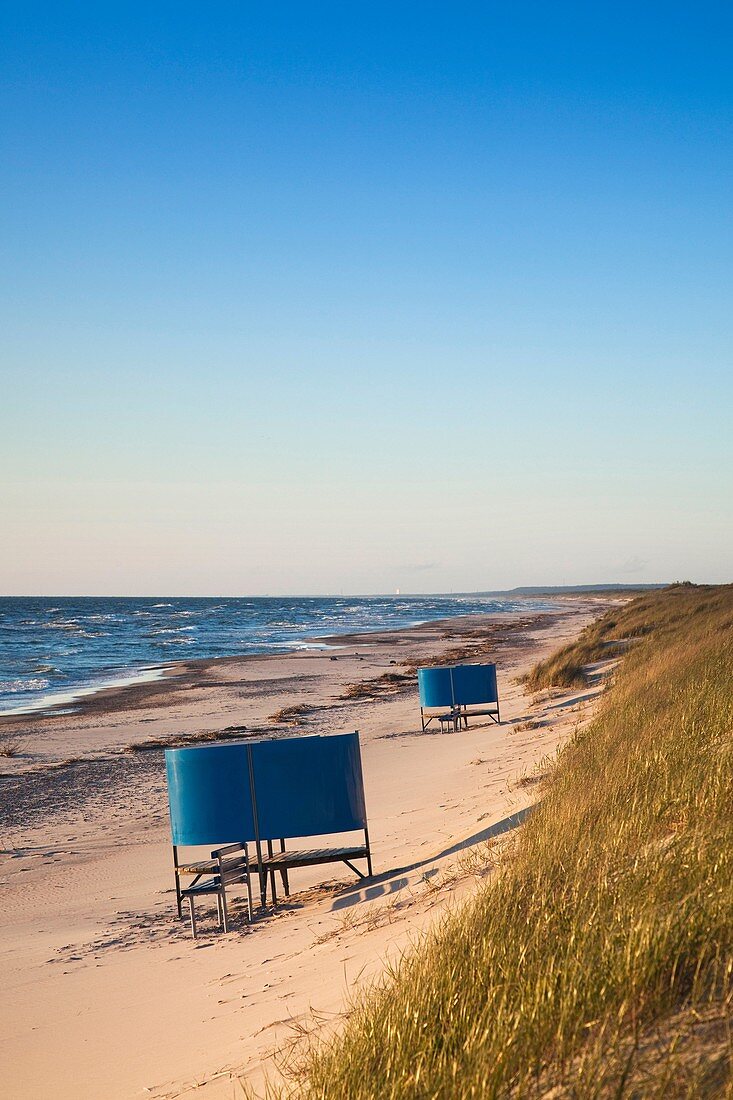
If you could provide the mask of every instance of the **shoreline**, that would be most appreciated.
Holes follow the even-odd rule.
[[[160,664],[120,670],[118,675],[101,681],[96,685],[81,684],[77,686],[71,685],[65,690],[60,689],[41,696],[38,701],[0,710],[0,719],[18,717],[42,713],[60,713],[60,708],[74,707],[79,700],[98,693],[116,688],[130,687],[136,684],[153,682],[164,675],[167,665]]]
[[[13,1095],[64,1100],[136,1100],[140,1097],[231,1100],[241,1077],[256,1089],[273,1066],[273,1052],[290,1046],[300,1030],[338,1019],[352,990],[369,981],[489,872],[481,854],[510,836],[535,798],[536,769],[591,715],[600,686],[531,700],[516,682],[518,674],[577,633],[602,610],[601,604],[580,597],[551,615],[467,616],[376,636],[353,635],[343,651],[219,658],[185,663],[180,675],[90,698],[75,715],[47,714],[27,722],[25,758],[4,762],[2,786],[6,793],[0,873],[0,961],[6,994],[0,1014]],[[312,867],[293,876],[291,897],[247,926],[236,919],[230,935],[215,932],[212,914],[202,905],[200,938],[196,942],[175,915],[162,748],[173,738],[276,736],[359,728],[375,874],[363,884],[341,867]],[[415,664],[459,657],[497,659],[503,725],[478,726],[453,734],[420,730]]]
[[[395,666],[411,671],[398,690],[417,692],[415,670],[418,663],[445,662],[446,641],[451,640],[452,660],[475,660],[515,646],[523,647],[527,631],[554,623],[572,609],[560,607],[553,609],[464,614],[399,628],[318,637],[312,640],[325,648],[194,658],[160,665],[156,677],[121,682],[82,694],[72,707],[65,703],[29,712],[0,714],[0,735],[18,739],[21,749],[1,761],[0,786],[9,779],[76,764],[88,759],[106,759],[134,749],[212,740],[215,733],[225,739],[235,736],[278,736],[293,729],[293,720],[275,724],[270,713],[254,713],[247,706],[245,715],[223,724],[211,720],[231,706],[227,697],[238,689],[259,699],[271,697],[274,691],[288,693],[283,708],[304,706],[301,696],[315,693],[314,681],[335,680],[345,690],[362,680],[364,671],[373,667],[383,674]],[[298,716],[301,726],[309,727],[317,717],[336,712],[349,720],[349,699],[343,695],[328,697]],[[168,734],[152,738],[147,727],[178,718],[178,726]],[[573,599],[572,610],[587,609],[588,599]],[[84,735],[103,732],[95,745]],[[206,725],[195,724],[193,717],[200,716]],[[373,697],[383,693],[377,684]],[[208,711],[207,702],[219,710]]]
[[[278,642],[264,643],[265,648],[224,654],[154,660],[109,668],[100,668],[97,681],[87,679],[56,686],[49,684],[38,693],[38,698],[27,698],[25,702],[0,709],[0,729],[4,719],[48,712],[58,713],[60,707],[75,708],[80,700],[118,687],[122,688],[162,678],[169,669],[212,661],[264,657],[276,657],[298,652],[316,652],[342,648],[346,645],[359,644],[357,639],[369,639],[375,636],[389,635],[431,626],[437,626],[459,619],[485,615],[510,616],[520,613],[520,608],[512,606],[504,610],[457,612],[446,617],[413,620],[391,626],[382,626],[369,630],[356,631],[351,629],[339,633],[313,634]],[[557,600],[528,596],[503,601],[511,605],[527,603],[528,613],[552,611]],[[8,702],[13,693],[8,693]]]

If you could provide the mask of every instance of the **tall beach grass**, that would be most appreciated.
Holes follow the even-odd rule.
[[[379,985],[358,999],[339,1034],[312,1047],[283,1091],[313,1100],[529,1097],[553,1098],[692,1097],[731,1096],[731,1002],[733,991],[733,588],[683,585],[644,595],[600,620],[576,643],[531,673],[529,688],[568,682],[571,667],[585,680],[585,665],[613,652],[622,658],[596,718],[565,747],[542,790],[539,803],[489,883],[415,947]]]

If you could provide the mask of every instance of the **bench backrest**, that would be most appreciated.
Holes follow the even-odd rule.
[[[244,844],[232,844],[212,852],[212,856],[218,861],[218,877],[222,884],[236,883],[243,880],[249,872],[249,863]]]

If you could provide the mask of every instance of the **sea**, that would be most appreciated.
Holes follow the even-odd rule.
[[[31,713],[52,706],[72,706],[77,699],[108,687],[154,680],[172,663],[185,660],[306,649],[339,649],[338,635],[374,632],[476,613],[506,613],[547,608],[547,601],[506,599],[485,595],[451,595],[211,598],[0,597],[0,714]]]

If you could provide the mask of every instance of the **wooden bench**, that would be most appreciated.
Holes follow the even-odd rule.
[[[457,709],[454,715],[458,727],[463,723],[464,727],[468,730],[468,719],[478,717],[487,716],[497,724],[500,724],[500,715],[498,703],[494,707],[468,710],[466,706]]]
[[[281,850],[277,852],[270,850],[267,855],[262,854],[258,866],[261,876],[262,904],[266,904],[266,878],[269,873],[273,904],[278,904],[274,877],[275,871],[281,874],[285,895],[290,896],[288,871],[295,868],[343,861],[360,879],[372,875],[371,853],[368,846],[319,849],[298,849],[286,850],[284,841],[280,841]],[[352,863],[354,859],[367,859],[367,876]]]

